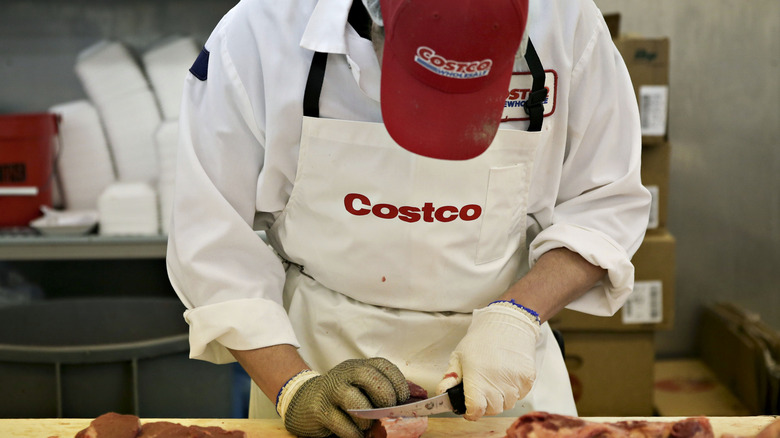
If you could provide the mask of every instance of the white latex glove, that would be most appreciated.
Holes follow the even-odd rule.
[[[495,415],[514,407],[515,403],[529,392],[536,378],[535,357],[536,345],[540,331],[540,325],[537,317],[509,302],[495,302],[484,308],[474,311],[472,321],[467,333],[450,356],[448,369],[436,390],[441,393],[463,381],[466,406],[465,418],[474,421],[485,415]]]

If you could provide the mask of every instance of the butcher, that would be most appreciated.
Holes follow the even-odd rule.
[[[181,113],[176,190],[167,256],[169,279],[186,308],[191,358],[218,363],[239,362],[252,379],[250,418],[281,416],[288,431],[298,436],[358,438],[371,422],[351,417],[345,409],[393,406],[409,397],[407,379],[435,394],[463,382],[469,421],[488,415],[517,415],[534,410],[577,415],[562,354],[547,321],[564,307],[595,315],[614,315],[632,291],[634,272],[630,259],[642,241],[649,216],[650,195],[640,182],[641,135],[637,105],[630,78],[599,10],[591,0],[241,0],[219,21],[187,75]]]

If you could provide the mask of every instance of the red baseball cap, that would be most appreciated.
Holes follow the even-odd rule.
[[[393,139],[405,149],[427,157],[452,160],[464,160],[476,157],[487,149],[496,134],[507,95],[515,58],[525,30],[528,13],[528,0],[381,0],[381,11],[385,29],[385,40],[382,58],[381,107],[385,126]]]

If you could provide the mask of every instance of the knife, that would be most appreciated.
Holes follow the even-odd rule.
[[[347,410],[348,413],[356,417],[371,419],[377,419],[389,417],[412,417],[427,416],[439,413],[448,412],[453,412],[458,415],[462,415],[466,413],[465,399],[463,389],[463,384],[462,382],[447,390],[445,393],[419,401],[386,408],[366,409],[359,409]]]

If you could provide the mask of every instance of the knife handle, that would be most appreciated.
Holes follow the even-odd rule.
[[[450,400],[450,402],[453,408],[453,412],[458,415],[462,415],[466,413],[465,399],[463,383],[461,382],[446,391]]]

